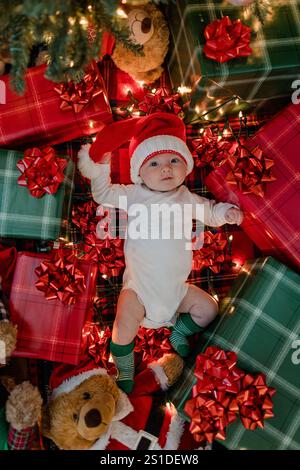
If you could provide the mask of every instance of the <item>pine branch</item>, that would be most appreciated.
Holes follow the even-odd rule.
[[[137,54],[143,54],[142,46],[134,44],[129,38],[130,34],[125,21],[116,14],[116,10],[119,6],[119,0],[58,0],[0,0],[0,56],[5,60],[10,57],[12,64],[11,74],[13,86],[19,94],[24,90],[23,78],[30,59],[30,50],[33,45],[46,43],[48,47],[49,63],[46,75],[50,79],[57,82],[73,79],[83,74],[85,66],[94,58],[98,58],[101,45],[101,39],[103,31],[109,31],[129,49]],[[90,44],[88,38],[88,29],[91,25],[97,34],[94,43]],[[141,5],[145,0],[128,0],[128,4],[135,5]],[[159,3],[159,0],[154,0],[154,3]],[[163,4],[169,0],[163,0]]]

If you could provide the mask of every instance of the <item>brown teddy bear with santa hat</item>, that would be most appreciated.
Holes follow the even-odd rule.
[[[156,362],[151,363],[145,370],[136,375],[134,390],[128,396],[118,387],[113,377],[109,376],[105,369],[91,367],[65,374],[61,365],[54,372],[51,378],[51,383],[54,389],[50,401],[43,411],[42,424],[43,434],[54,441],[60,449],[71,450],[87,449],[92,450],[141,450],[154,449],[158,450],[191,449],[197,447],[183,420],[178,414],[174,406],[166,401],[166,397],[164,391],[178,379],[182,371],[183,363],[182,359],[176,354],[168,354]]]

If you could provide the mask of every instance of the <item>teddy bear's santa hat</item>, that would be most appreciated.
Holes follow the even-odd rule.
[[[52,390],[51,399],[52,401],[64,393],[69,393],[90,377],[97,376],[108,376],[107,371],[103,368],[97,367],[96,369],[94,365],[89,363],[81,367],[76,369],[64,364],[57,367],[52,373],[50,380],[50,386]],[[133,409],[131,404],[125,393],[119,390],[120,393],[118,401],[116,404],[116,409],[113,421],[117,421],[122,419],[130,413]]]
[[[158,112],[143,117],[127,119],[123,121],[118,121],[106,126],[98,133],[95,141],[92,145],[83,147],[79,154],[80,159],[85,159],[85,165],[81,165],[80,171],[87,177],[95,176],[95,171],[98,165],[92,164],[99,162],[104,154],[113,151],[130,140],[129,151],[131,171],[131,179],[133,183],[141,183],[142,181],[139,175],[140,168],[150,159],[160,154],[169,153],[176,155],[184,161],[187,167],[187,174],[191,173],[194,165],[193,157],[186,144],[186,137],[185,126],[182,120],[173,114],[162,112]],[[92,160],[90,164],[93,168],[87,168],[88,164],[88,156]],[[82,167],[85,166],[87,171]]]

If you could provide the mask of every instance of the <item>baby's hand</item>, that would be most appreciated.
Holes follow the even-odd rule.
[[[104,153],[99,162],[101,164],[103,164],[110,163],[111,159],[111,152],[108,152]]]
[[[235,224],[239,225],[242,223],[243,219],[243,213],[240,209],[232,207],[226,210],[225,216],[226,222],[230,224]]]

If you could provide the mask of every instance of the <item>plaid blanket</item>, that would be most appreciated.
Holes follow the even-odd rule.
[[[300,301],[300,276],[272,258],[264,258],[248,264],[240,274],[229,296],[224,299],[221,310],[221,316],[207,328],[200,339],[194,356],[188,359],[183,375],[179,383],[174,386],[169,395],[170,400],[183,412],[184,405],[190,394],[192,387],[196,381],[193,373],[196,355],[210,345],[215,345],[223,349],[235,351],[239,357],[238,366],[247,371],[266,374],[268,385],[276,388],[274,399],[274,419],[266,421],[264,429],[258,429],[254,432],[246,430],[241,424],[233,424],[229,426],[225,445],[231,449],[300,449],[300,377],[297,364],[293,358],[294,346],[300,335],[300,321],[299,317]]]

